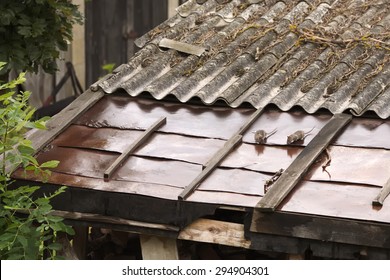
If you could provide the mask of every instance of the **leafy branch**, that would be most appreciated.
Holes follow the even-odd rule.
[[[50,176],[50,168],[54,168],[60,163],[54,160],[42,163],[38,163],[34,156],[35,152],[31,142],[23,136],[28,129],[44,129],[47,119],[31,120],[35,110],[28,106],[29,92],[15,93],[15,87],[25,81],[23,72],[18,78],[8,83],[0,84],[0,207],[0,259],[29,259],[58,258],[58,252],[62,245],[56,242],[57,236],[60,232],[68,234],[74,234],[73,229],[65,225],[62,218],[51,215],[52,210],[51,200],[65,191],[66,187],[61,187],[53,192],[53,194],[37,197],[36,193],[40,188],[36,186],[14,186],[10,172],[19,166],[26,172],[32,172],[41,175],[43,181]],[[0,62],[0,70],[6,64]]]

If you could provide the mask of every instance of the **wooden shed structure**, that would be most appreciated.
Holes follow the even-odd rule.
[[[357,258],[390,259],[390,201],[385,199],[390,191],[390,78],[390,7],[387,0],[298,0],[288,1],[266,0],[190,0],[178,8],[176,15],[135,41],[140,51],[128,62],[94,84],[74,102],[51,120],[47,131],[36,131],[29,136],[38,151],[38,161],[57,159],[61,162],[45,184],[40,177],[17,170],[12,176],[20,183],[35,181],[46,192],[60,185],[70,186],[66,193],[54,201],[55,210],[69,221],[86,226],[101,226],[140,233],[145,258],[176,258],[177,252],[166,250],[158,256],[158,247],[148,251],[149,244],[161,244],[174,249],[176,239],[215,243],[257,250],[302,255],[309,250],[316,257],[350,259]],[[253,132],[260,130],[270,134],[264,140],[256,143]]]

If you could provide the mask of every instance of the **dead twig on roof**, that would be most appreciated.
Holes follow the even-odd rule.
[[[329,165],[330,167],[331,160],[332,160],[328,149],[325,149],[325,154],[326,160],[324,164],[322,166],[322,171],[327,173],[329,177],[329,179],[331,179],[331,175],[330,174],[326,169]]]
[[[299,36],[301,41],[309,42],[324,45],[331,47],[339,46],[340,47],[348,48],[357,44],[361,44],[369,48],[377,48],[384,49],[390,51],[390,43],[389,43],[377,38],[388,38],[388,33],[379,34],[375,34],[376,38],[372,37],[374,34],[367,34],[359,37],[348,39],[336,39],[338,36],[338,34],[329,33],[325,34],[325,33],[318,34],[315,30],[301,29],[294,25],[290,25],[290,30]]]
[[[270,179],[266,180],[265,184],[264,185],[264,194],[266,194],[269,189],[278,179],[282,174],[284,170],[285,169],[281,169],[275,173]]]

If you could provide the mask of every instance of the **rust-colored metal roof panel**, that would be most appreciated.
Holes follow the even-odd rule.
[[[218,149],[224,145],[225,141],[216,139],[191,137],[182,135],[168,134],[157,132],[151,138],[147,145],[140,147],[134,154],[140,156],[179,160],[199,164],[205,164],[208,160]],[[72,125],[53,141],[53,145],[64,147],[72,147],[122,153],[142,132],[138,130],[128,130],[109,128],[94,128],[77,125]]]
[[[132,96],[148,93],[158,100],[172,95],[183,103],[199,99],[209,105],[221,100],[233,108],[243,105],[248,105],[258,108],[273,104],[286,112],[297,106],[311,114],[323,108],[334,114],[349,111],[356,115],[372,112],[384,120],[390,116],[389,104],[390,94],[389,87],[390,70],[388,45],[390,40],[387,35],[390,30],[390,9],[387,1],[377,0],[362,5],[353,0],[341,1],[307,1],[295,0],[286,2],[274,0],[256,2],[240,0],[218,2],[214,0],[202,1],[189,0],[177,9],[179,13],[135,41],[140,50],[128,63],[122,65],[108,78],[97,83],[107,94],[122,89]],[[189,55],[170,49],[159,48],[159,44],[166,40],[171,40],[206,50],[201,56]],[[366,39],[363,34],[369,34]]]
[[[236,137],[236,133],[253,115],[254,109],[235,109],[224,107],[208,108],[191,105],[148,100],[121,95],[106,95],[94,106],[80,116],[36,156],[40,162],[55,159],[61,162],[48,179],[47,184],[66,185],[89,192],[103,192],[107,195],[120,194],[168,200],[175,204],[184,189],[192,183],[229,140]],[[344,208],[356,209],[353,215],[345,215],[356,219],[364,219],[370,216],[372,220],[385,221],[388,217],[371,213],[374,209],[370,208],[372,201],[388,179],[389,151],[386,141],[390,133],[388,120],[354,119],[327,148],[330,160],[324,172],[322,167],[328,158],[324,153],[304,177],[300,185],[278,211],[332,215],[340,218]],[[183,203],[205,203],[209,205],[223,205],[254,208],[264,195],[264,185],[281,169],[287,169],[318,132],[324,128],[331,118],[331,114],[319,114],[307,115],[301,111],[283,112],[273,109],[265,109],[243,135],[243,142],[238,144],[194,190]],[[124,161],[108,180],[104,181],[104,172],[144,131],[163,116],[167,123],[161,127]],[[263,144],[255,144],[252,130],[278,130]],[[347,199],[340,205],[338,195],[342,196],[343,190],[348,190],[348,194],[364,203],[367,212],[360,215],[354,201]],[[303,141],[290,144],[286,143],[287,135],[298,130],[312,130]],[[19,170],[12,175],[16,179],[43,182],[42,178],[29,172],[26,176]],[[327,200],[328,193],[337,192],[341,194],[332,194],[334,198]],[[320,199],[314,196],[312,188],[317,191]],[[303,202],[311,196],[314,202]],[[330,203],[326,207],[320,203]],[[355,139],[361,133],[362,137]]]
[[[300,213],[311,214],[323,216],[361,220],[389,223],[390,219],[390,201],[386,200],[382,208],[373,207],[371,203],[379,191],[379,188],[360,185],[315,182],[307,181],[303,181],[289,196],[280,208],[281,211]]]
[[[227,110],[223,108],[218,108],[211,110],[209,108],[197,106],[191,107],[173,103],[158,103],[151,101],[141,99],[137,102],[129,102],[125,97],[112,96],[112,97],[103,99],[81,117],[76,123],[80,125],[99,128],[104,127],[110,127],[122,129],[144,130],[165,114],[170,116],[169,122],[157,131],[168,133],[222,139],[227,139],[236,131],[249,116],[252,111],[247,109],[237,110]],[[225,122],[229,123],[228,127]],[[138,117],[143,115],[143,118]]]
[[[374,185],[379,186],[383,186],[389,178],[390,170],[390,151],[381,149],[373,149],[339,146],[331,146],[328,150],[331,161],[324,171],[323,164],[327,160],[325,156],[319,164],[313,166],[307,177],[308,179],[318,181],[338,182],[362,184]]]

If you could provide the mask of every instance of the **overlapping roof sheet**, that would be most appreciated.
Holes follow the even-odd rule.
[[[77,119],[37,155],[37,161],[42,162],[54,159],[61,161],[59,165],[45,181],[50,184],[65,185],[90,192],[119,193],[125,197],[129,195],[145,196],[168,200],[175,204],[181,192],[196,178],[236,132],[245,123],[255,110],[247,108],[237,109],[218,107],[213,110],[200,106],[150,100],[113,94],[107,95]],[[364,219],[389,223],[390,200],[386,200],[382,210],[372,209],[371,203],[388,179],[390,160],[390,145],[387,140],[390,133],[390,121],[366,118],[354,118],[339,137],[327,149],[328,156],[323,153],[303,177],[297,188],[298,197],[292,196],[282,207],[282,211],[334,216],[341,218]],[[201,183],[188,198],[188,202],[254,208],[264,195],[264,184],[279,170],[288,168],[297,157],[333,116],[329,114],[308,115],[300,110],[288,112],[266,109],[243,135],[242,143],[228,154],[210,175]],[[104,180],[104,172],[147,128],[162,116],[167,118],[166,124],[160,128],[115,171],[109,181]],[[88,210],[109,213],[113,203],[101,204],[89,201],[65,206],[81,212]],[[124,218],[131,218],[155,222],[160,216],[148,219],[140,212],[128,213],[129,206],[125,204],[117,215]],[[275,134],[269,137],[264,145],[255,144],[253,130],[262,129],[268,132],[276,130]],[[286,145],[286,136],[298,130],[311,131],[302,141],[290,145]],[[43,181],[40,174],[26,173],[20,169],[13,174],[13,179]],[[330,195],[333,200],[319,207],[311,205],[319,198],[326,199]],[[332,160],[323,171],[328,157]],[[313,188],[317,193],[316,197],[312,195]],[[169,218],[175,218],[171,212]]]
[[[178,8],[176,15],[138,39],[136,43],[140,50],[128,63],[120,66],[109,78],[99,81],[98,85],[108,94],[122,88],[133,97],[146,92],[159,100],[172,95],[182,102],[188,102],[198,99],[207,105],[222,101],[233,108],[243,105],[250,105],[258,109],[272,103],[285,112],[297,105],[312,114],[322,108],[334,113],[350,111],[357,116],[372,111],[382,118],[388,118],[390,113],[390,6],[387,0],[364,1],[360,0],[295,0],[289,1],[263,0],[200,1],[190,0]]]

